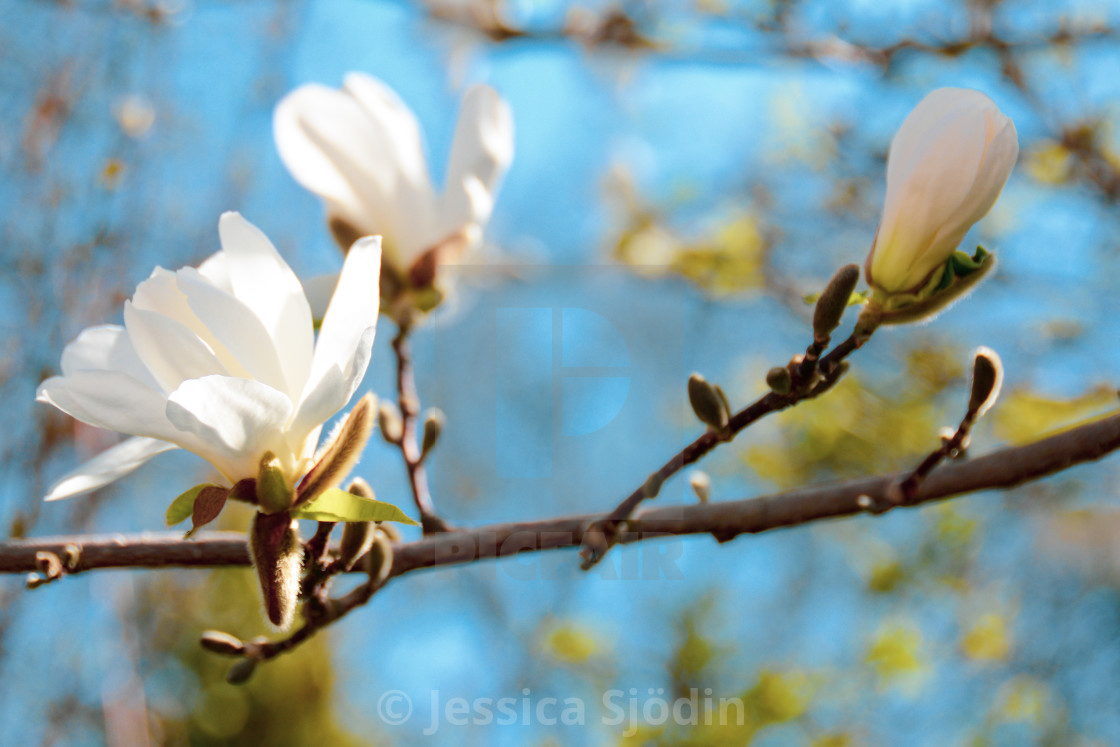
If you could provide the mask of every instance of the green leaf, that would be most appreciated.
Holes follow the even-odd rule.
[[[195,499],[207,487],[219,487],[208,483],[204,483],[195,486],[175,498],[169,506],[166,513],[166,526],[173,526],[192,516]]]
[[[372,521],[392,521],[412,525],[419,524],[410,518],[398,507],[392,504],[362,497],[337,488],[332,488],[323,492],[311,502],[290,511],[291,516],[298,519],[308,519],[318,521],[345,522]]]

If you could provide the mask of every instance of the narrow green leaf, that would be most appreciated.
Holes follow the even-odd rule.
[[[167,526],[173,526],[183,521],[192,516],[195,500],[201,491],[208,487],[218,487],[208,483],[204,483],[195,486],[175,498],[168,508],[166,514],[166,522]]]
[[[321,493],[315,500],[289,512],[293,518],[320,521],[347,522],[370,521],[390,521],[413,525],[419,525],[410,518],[398,507],[393,504],[362,497],[337,488],[331,488]]]

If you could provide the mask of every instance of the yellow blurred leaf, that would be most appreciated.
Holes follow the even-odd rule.
[[[600,653],[601,649],[600,642],[589,632],[577,626],[568,624],[557,627],[548,633],[544,641],[544,648],[549,655],[560,661],[575,664],[585,663]]]
[[[927,667],[922,651],[923,641],[920,631],[911,624],[893,623],[882,627],[873,640],[865,656],[865,662],[873,668],[880,679],[881,685],[886,685],[899,678],[904,677],[914,678],[923,674]]]
[[[1050,708],[1053,696],[1046,684],[1037,678],[1023,675],[1015,677],[1003,684],[996,697],[998,713],[1004,720],[1039,723],[1043,722]]]
[[[804,673],[795,671],[785,673],[767,670],[762,670],[757,683],[748,695],[756,706],[760,721],[764,724],[785,722],[799,717],[807,710],[812,698],[812,688],[810,680]]]
[[[1051,140],[1044,140],[1030,150],[1025,159],[1025,167],[1029,175],[1035,180],[1045,184],[1061,184],[1066,182],[1069,178],[1073,161],[1072,153],[1061,143]]]
[[[1078,397],[1070,399],[1051,398],[1025,390],[1017,390],[1005,393],[988,417],[993,421],[993,429],[997,437],[1014,444],[1031,442],[1043,436],[1062,431],[1083,423],[1102,418],[1115,412],[1117,404],[1116,389],[1101,385]]]
[[[1001,615],[989,613],[982,615],[979,619],[964,635],[961,642],[961,646],[966,656],[974,660],[983,661],[995,661],[1007,659],[1011,649],[1011,640],[1006,621]]]

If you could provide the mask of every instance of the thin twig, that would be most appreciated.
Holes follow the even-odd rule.
[[[656,496],[662,484],[673,475],[702,458],[720,443],[731,441],[737,434],[767,415],[783,410],[800,402],[820,395],[832,387],[844,372],[843,360],[866,342],[869,336],[869,332],[855,332],[826,355],[817,359],[820,352],[816,340],[807,351],[817,365],[802,372],[803,359],[791,362],[790,369],[794,377],[793,386],[788,393],[769,392],[731,417],[726,428],[718,431],[709,429],[649,476],[645,482],[622,501],[607,515],[596,520],[587,528],[583,544],[581,567],[586,571],[598,563],[616,542],[620,533],[643,501]]]
[[[415,385],[409,340],[410,327],[403,323],[391,343],[397,360],[397,378],[398,402],[402,423],[401,438],[397,442],[407,469],[410,487],[419,513],[424,534],[428,534],[449,531],[449,527],[437,514],[431,497],[417,436],[417,425],[420,407]]]

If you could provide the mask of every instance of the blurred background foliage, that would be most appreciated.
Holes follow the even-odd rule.
[[[999,204],[967,240],[994,248],[1001,266],[976,294],[922,327],[884,330],[853,359],[853,372],[827,396],[767,420],[705,462],[717,501],[915,465],[964,414],[968,350],[982,343],[997,349],[1008,367],[1003,399],[974,433],[973,452],[1029,440],[1116,409],[1120,259],[1120,4],[1106,0],[564,2],[550,0],[13,0],[0,6],[0,267],[0,451],[5,467],[0,514],[7,536],[159,530],[167,502],[203,472],[189,455],[167,455],[115,487],[60,505],[37,501],[49,481],[114,440],[32,402],[36,384],[56,369],[61,347],[86,325],[119,319],[121,303],[153,267],[197,263],[215,250],[218,213],[234,208],[262,227],[301,275],[339,266],[318,204],[286,175],[271,144],[270,111],[281,94],[308,80],[337,86],[346,70],[364,70],[393,84],[423,122],[434,173],[443,173],[461,88],[484,80],[512,103],[518,150],[478,265],[457,271],[458,294],[416,337],[421,397],[450,416],[431,468],[436,503],[454,523],[471,524],[607,509],[698,431],[684,398],[687,374],[699,369],[741,405],[764,390],[763,375],[809,342],[806,302],[839,264],[862,261],[876,226],[889,138],[908,110],[930,89],[950,84],[984,89],[1016,123],[1022,157]],[[703,537],[621,549],[587,575],[570,552],[414,575],[392,584],[335,630],[260,670],[240,689],[224,684],[227,662],[196,647],[203,629],[266,635],[249,571],[110,572],[74,577],[27,594],[18,578],[0,582],[0,742],[7,744],[411,744],[450,698],[582,698],[588,724],[442,725],[429,739],[441,744],[920,745],[1120,744],[1120,533],[1115,464],[1108,460],[1010,491],[913,510],[741,538],[722,547]],[[544,326],[552,362],[498,354],[515,341],[495,338],[494,313],[531,307],[591,310],[622,336]],[[403,469],[385,444],[373,443],[359,468],[383,498],[408,505]],[[640,713],[648,699],[687,697],[698,691],[698,724],[655,723]],[[393,391],[386,321],[366,385],[384,397]],[[407,724],[385,725],[376,704],[388,690],[404,691],[415,707]],[[614,689],[637,699],[637,719],[609,726],[603,694]],[[558,389],[555,382],[619,379],[625,387]],[[658,500],[694,501],[681,477]],[[573,334],[585,369],[564,378]],[[720,726],[720,699],[737,699],[733,719]],[[226,512],[224,527],[244,529],[248,515]],[[638,572],[668,557],[659,579]]]

